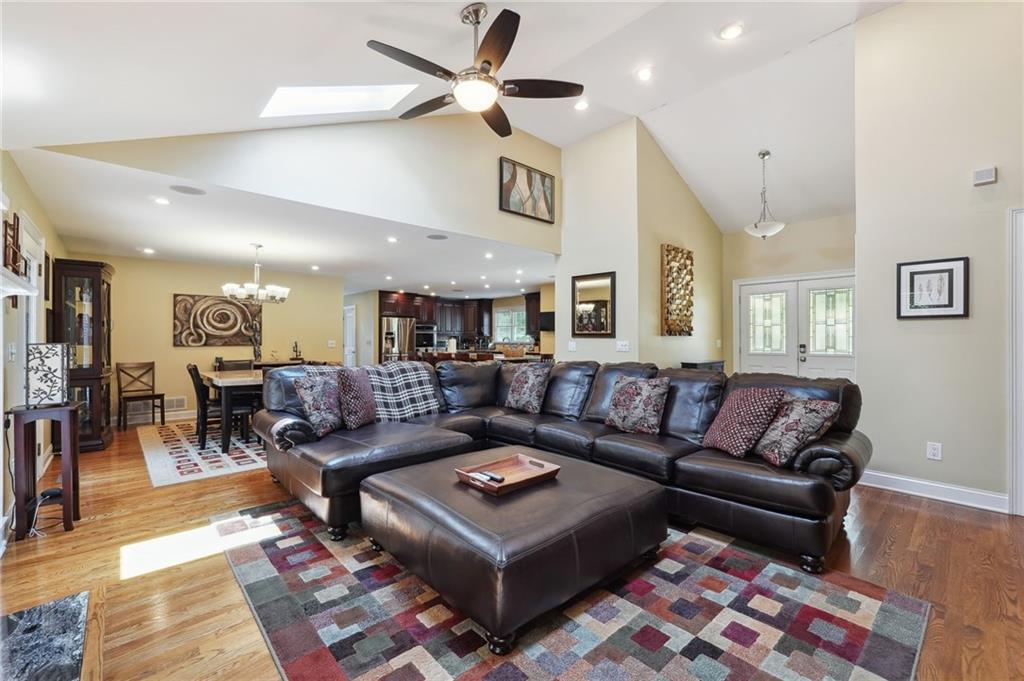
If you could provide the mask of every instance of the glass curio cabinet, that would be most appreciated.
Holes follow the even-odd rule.
[[[80,450],[85,451],[104,449],[112,440],[111,286],[114,268],[102,262],[64,259],[55,259],[53,271],[53,325],[51,342],[71,343],[72,365],[70,374],[71,400],[82,401],[85,405],[79,412]]]

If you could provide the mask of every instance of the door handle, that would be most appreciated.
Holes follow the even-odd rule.
[[[801,362],[805,362],[807,361],[807,357],[803,355],[802,354],[799,358],[800,363]]]
[[[798,347],[798,351],[801,353],[805,353],[807,352],[807,348],[806,344],[801,343]]]

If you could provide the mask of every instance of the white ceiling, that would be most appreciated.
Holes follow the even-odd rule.
[[[776,217],[789,221],[853,211],[852,45],[848,30],[828,35],[892,2],[728,2],[676,3],[534,2],[491,5],[491,18],[506,6],[523,15],[519,35],[501,77],[548,77],[584,82],[590,109],[576,113],[572,100],[503,100],[513,125],[558,145],[567,145],[634,115],[640,116],[722,230],[738,230],[756,214],[760,179],[756,150],[771,147],[769,195]],[[446,84],[390,60],[364,47],[369,38],[385,41],[456,70],[470,62],[471,31],[457,20],[461,3],[4,3],[2,29],[3,82],[1,146],[7,149],[396,117],[402,110],[445,91]],[[15,154],[58,228],[74,239],[90,238],[134,249],[142,224],[156,234],[151,211],[119,218],[112,207],[131,200],[127,187],[149,186],[151,178],[96,170],[34,151]],[[344,85],[369,83],[415,83],[420,85],[390,113],[261,119],[258,114],[279,85]],[[199,245],[169,243],[159,249],[162,257],[210,258]],[[274,209],[284,222],[304,222],[311,207],[281,201]],[[738,40],[726,43],[715,38],[716,29],[740,19],[748,31]],[[260,200],[244,194],[216,208],[248,215],[244,206]],[[365,218],[337,214],[319,221],[340,220],[354,239]],[[404,270],[420,262],[412,252],[406,261],[389,252],[391,267]],[[641,84],[632,75],[641,64],[654,66],[654,79]],[[369,274],[346,268],[349,280],[370,282]],[[216,223],[243,225],[225,213]],[[215,187],[202,210],[214,210]],[[91,180],[94,172],[111,180],[100,185]],[[339,268],[352,251],[337,255]],[[301,257],[322,252],[307,247]],[[189,224],[203,223],[198,211]]]
[[[192,181],[43,150],[31,149],[12,152],[18,164],[53,222],[62,226],[62,235],[70,251],[140,257],[141,248],[154,248],[154,258],[243,265],[252,263],[253,250],[238,245],[256,242],[264,244],[261,259],[268,269],[313,274],[309,266],[320,265],[319,275],[344,275],[346,293],[372,289],[422,291],[425,284],[442,296],[494,297],[520,294],[520,287],[534,292],[554,274],[555,257],[550,254],[450,232],[446,241],[426,239],[437,231],[211,185],[197,185]],[[185,183],[208,191],[204,196],[183,195],[169,190],[170,185]],[[160,207],[150,199],[154,196],[169,198],[172,205]],[[388,244],[387,236],[398,237],[398,244]]]

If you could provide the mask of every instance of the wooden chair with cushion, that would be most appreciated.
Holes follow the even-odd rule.
[[[128,423],[128,405],[133,402],[151,402],[151,420],[155,425],[156,408],[159,403],[161,425],[165,425],[165,410],[164,393],[155,393],[155,362],[138,362],[134,363],[116,363],[116,368],[119,406],[118,415],[118,425],[120,430],[126,430]]]
[[[199,444],[199,449],[205,449],[209,424],[213,422],[218,422],[222,428],[232,428],[235,422],[239,423],[240,432],[244,440],[249,441],[249,419],[253,412],[253,407],[249,404],[234,404],[231,409],[231,413],[224,419],[219,402],[211,400],[209,388],[204,382],[196,365],[188,364],[187,369],[195,391],[197,418],[196,425]]]
[[[222,371],[249,370],[254,370],[254,360],[227,360],[218,357],[215,361],[215,371]]]

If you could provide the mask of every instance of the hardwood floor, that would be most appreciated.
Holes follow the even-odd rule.
[[[101,652],[103,671],[87,678],[122,679],[243,679],[257,681],[277,678],[276,669],[224,556],[219,552],[186,562],[186,554],[200,552],[186,531],[206,527],[211,516],[286,498],[264,470],[157,488],[151,487],[136,433],[118,433],[112,446],[105,451],[81,455],[82,520],[70,534],[55,526],[43,537],[10,544],[0,566],[0,614],[14,611],[83,590],[92,590],[94,608],[90,614],[90,636],[102,639],[102,650],[89,651],[93,665]],[[1012,517],[865,487],[858,487],[846,522],[847,538],[841,539],[827,560],[829,567],[934,603],[919,671],[919,679],[1024,680],[1024,518]],[[169,566],[136,576],[122,575],[134,556],[145,555],[136,545],[156,539],[150,551]],[[58,466],[51,466],[42,484],[53,487]]]

